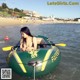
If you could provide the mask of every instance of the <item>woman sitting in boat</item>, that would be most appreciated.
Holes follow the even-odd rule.
[[[30,32],[29,28],[27,27],[23,27],[23,29],[22,27],[20,31],[21,35],[20,45],[20,49],[23,51],[27,51],[36,50],[38,46],[36,45],[45,43],[44,39],[42,38],[34,37]]]

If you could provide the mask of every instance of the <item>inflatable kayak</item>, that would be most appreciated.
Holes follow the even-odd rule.
[[[35,75],[36,77],[40,77],[41,76],[49,73],[53,71],[54,71],[54,70],[59,63],[61,58],[61,55],[59,49],[57,47],[50,45],[48,47],[44,48],[39,48],[35,51],[25,52],[21,51],[19,47],[16,47],[13,51],[12,50],[8,56],[7,61],[7,62],[10,68],[11,66],[12,70],[19,74],[23,76],[33,77],[33,72],[35,67]],[[48,38],[42,37],[48,42],[46,43],[51,43],[46,39]]]

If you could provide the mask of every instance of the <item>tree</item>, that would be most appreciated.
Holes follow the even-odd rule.
[[[14,11],[19,12],[21,11],[17,8],[14,8]]]
[[[41,20],[44,18],[41,16],[38,18]]]
[[[5,4],[7,3],[2,3],[2,8],[4,9],[9,7]]]
[[[2,7],[0,7],[0,11],[2,11]]]
[[[26,14],[21,12],[19,15],[20,19],[21,18],[24,16],[26,16]]]

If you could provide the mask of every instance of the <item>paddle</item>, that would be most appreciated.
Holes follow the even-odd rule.
[[[67,45],[63,43],[59,43],[57,44],[38,44],[41,45],[49,45],[58,46],[65,47]]]
[[[2,50],[5,51],[10,51],[13,46],[6,46],[8,47],[3,47]]]
[[[41,45],[49,45],[58,46],[65,47],[67,45],[64,43],[60,43],[56,44],[38,44]],[[6,46],[8,47],[3,47],[2,50],[5,51],[10,51],[13,46]]]

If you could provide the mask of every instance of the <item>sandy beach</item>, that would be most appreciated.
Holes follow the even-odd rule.
[[[12,26],[17,25],[26,24],[26,20],[18,18],[6,18],[0,17],[0,27],[7,26]]]
[[[75,24],[79,23],[80,23],[80,22],[74,22],[76,21],[71,22],[67,22],[59,21],[49,21],[37,20],[28,20],[20,18],[8,18],[0,17],[0,27],[7,26],[11,26],[20,25],[24,24],[22,25],[29,24],[45,24],[58,23],[77,23]]]
[[[8,18],[0,17],[0,27],[7,26],[12,26],[25,24],[38,24],[49,23],[53,23],[51,20],[50,22],[48,21],[36,20],[28,20],[20,18]]]

